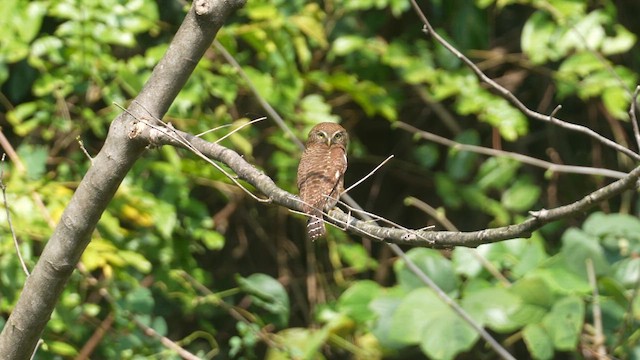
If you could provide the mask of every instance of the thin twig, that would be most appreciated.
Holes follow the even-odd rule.
[[[519,100],[515,95],[482,72],[474,63],[446,40],[436,32],[421,9],[416,0],[410,0],[413,8],[424,24],[423,31],[434,38],[434,39],[460,60],[477,75],[480,81],[485,83],[498,92],[498,94],[507,100],[527,116],[534,119],[547,122],[552,120],[554,124],[560,127],[581,133],[593,138],[605,145],[636,160],[640,160],[640,155],[599,134],[590,128],[581,125],[570,123],[554,117],[550,119],[548,116],[537,112],[530,109]]]
[[[0,144],[19,173],[22,174],[26,173],[26,168],[15,150],[3,133],[0,128]],[[32,191],[31,195],[35,203],[39,209],[43,217],[49,226],[52,230],[56,225],[51,216],[45,205],[40,194],[36,191]]]
[[[214,47],[218,50],[230,65],[235,68],[246,83],[262,107],[283,131],[288,135],[291,140],[297,144],[299,148],[304,148],[304,145],[296,136],[286,124],[284,120],[266,100],[260,93],[259,91],[248,76],[244,71],[241,66],[235,59],[216,38],[213,42]]]
[[[243,124],[237,128],[231,131],[219,139],[214,142],[217,143],[218,143],[222,141],[228,137],[241,130],[245,127],[255,123],[266,119],[266,117],[262,117],[253,120],[247,123]]]
[[[346,194],[347,193],[354,188],[371,176],[379,169],[394,157],[394,155],[391,155],[388,157],[377,166],[369,173],[353,184],[342,192],[340,195]]]
[[[459,229],[444,215],[428,204],[414,197],[409,197],[405,199],[405,205],[413,206],[424,212],[439,222],[449,231],[459,231]],[[488,260],[475,248],[470,249],[472,255],[479,261],[484,268],[506,287],[511,286],[511,282]]]
[[[197,137],[201,137],[209,133],[214,132],[221,129],[233,126],[233,124],[224,124],[213,128],[209,129],[205,131],[195,135]]]
[[[154,338],[159,340],[165,347],[173,351],[177,354],[184,359],[189,360],[201,360],[199,357],[185,349],[170,339],[162,335],[161,335],[152,328],[137,319],[136,315],[132,315],[130,318],[146,335]]]
[[[324,215],[321,217],[304,212],[293,209],[288,209],[288,211],[297,214],[312,218],[321,220],[325,224],[339,228],[336,223],[340,225],[345,226],[341,229],[345,230],[349,228],[349,221],[343,221],[332,216],[327,212],[322,209],[317,208],[305,202],[298,198],[296,198],[299,202],[309,206],[312,210],[318,210]],[[378,236],[356,228],[355,230],[362,235],[381,241],[384,239]],[[331,222],[327,221],[327,219],[334,220]]]
[[[81,140],[80,136],[77,136],[76,139],[81,149],[87,158],[88,158],[92,165],[93,165],[93,159],[85,147],[82,140]]]
[[[450,308],[479,334],[491,347],[498,355],[507,360],[515,360],[515,358],[479,324],[459,305],[442,290],[438,287],[436,283],[421,270],[400,248],[397,244],[388,244],[394,252],[403,259],[406,265],[421,281],[429,286],[441,300],[447,304]]]
[[[586,258],[586,268],[589,282],[593,292],[592,309],[595,333],[593,341],[596,348],[596,355],[599,360],[607,360],[607,353],[604,344],[605,339],[603,333],[602,315],[600,306],[599,291],[593,261],[591,258]]]
[[[397,244],[385,242],[396,255],[404,261],[408,269],[412,272],[426,285],[433,290],[435,294],[459,316],[473,328],[503,359],[510,360],[515,360],[515,358],[490,335],[482,326],[477,323],[451,298],[421,269],[417,266]],[[365,214],[363,209],[354,201],[348,198],[349,205],[362,211],[360,215],[363,220],[369,221],[374,220]]]
[[[226,311],[235,319],[249,325],[255,322],[249,319],[234,307],[221,300],[216,296],[214,300],[215,305],[219,306]],[[205,295],[215,295],[214,292],[198,281],[185,271],[181,270],[179,272],[180,276],[193,285],[202,293]],[[281,350],[286,350],[282,345],[270,337],[271,333],[265,333],[261,331],[254,331],[254,327],[249,327],[254,334],[271,347],[280,349]]]
[[[637,110],[637,98],[640,92],[640,86],[637,86],[632,96],[630,108],[629,112],[630,120],[632,125],[633,131],[637,146],[640,152],[640,131],[636,114]]]
[[[622,325],[618,329],[616,333],[617,337],[615,344],[611,347],[614,351],[630,338],[626,333],[630,329],[633,331],[634,328],[631,326],[635,323],[634,306],[636,302],[636,298],[640,295],[640,271],[638,271],[634,286],[631,292],[631,296],[627,299],[627,307],[625,312],[623,316]]]
[[[3,154],[0,160],[0,188],[2,192],[3,197],[3,201],[6,213],[8,223],[13,240],[17,255],[26,276],[29,277],[30,273],[28,268],[23,258],[21,253],[19,244],[12,222],[10,213],[9,206],[6,194],[6,186],[3,181],[4,175],[4,167],[6,154]]]
[[[403,226],[383,217],[373,213],[363,210],[358,204],[354,204],[354,202],[340,201],[340,203],[344,206],[351,212],[362,215],[368,218],[367,222],[374,223],[378,221],[388,224],[395,228],[405,231],[407,234],[423,240],[428,242],[430,241],[419,233],[423,231],[429,230],[434,227],[431,226],[416,230],[409,229]],[[380,239],[379,236],[370,236],[375,239]],[[360,229],[359,229],[357,230],[363,233],[367,233]],[[337,221],[341,221],[332,217],[331,218]]]
[[[153,129],[160,132],[182,144],[188,149],[201,158],[213,166],[221,172],[235,184],[254,199],[259,202],[270,202],[270,199],[263,199],[255,195],[245,187],[233,176],[224,170],[222,167],[206,156],[176,131],[173,127],[159,119],[155,118],[153,119],[163,125],[164,127],[157,126],[149,122],[142,119],[139,119],[129,111],[118,104],[114,103],[115,105],[140,122]],[[148,111],[149,116],[153,116]]]
[[[20,159],[17,153],[4,134],[0,128],[0,145],[4,150],[4,151],[9,157],[12,163],[13,163],[20,173],[26,172],[26,168]]]
[[[598,59],[599,62],[605,67],[612,77],[616,79],[620,87],[624,89],[628,96],[632,96],[631,92],[626,86],[624,81],[611,64],[611,62],[607,60],[601,52],[597,50],[590,46],[589,42],[585,36],[577,29],[576,24],[572,24],[571,29],[580,39],[585,47],[588,53],[589,53]]]
[[[185,349],[170,339],[157,333],[155,330],[138,320],[135,314],[128,310],[124,310],[123,313],[137,326],[148,336],[160,340],[161,344],[167,348],[173,351],[184,359],[191,360],[200,360],[200,358]],[[98,293],[110,304],[113,309],[119,309],[120,307],[117,302],[109,292],[107,288],[101,285],[98,289]],[[87,269],[80,265],[78,268],[81,273],[87,278],[89,284],[98,287],[100,283],[93,275],[87,271]]]
[[[187,148],[195,154],[213,166],[222,173],[247,194],[255,200],[259,202],[270,202],[270,200],[261,198],[255,195],[239,182],[236,177],[230,174],[219,165],[212,160],[207,157],[201,152],[196,148],[191,145],[187,140],[182,137],[177,136],[174,128],[168,124],[160,123],[164,124],[164,128],[154,125],[146,121],[140,121],[150,127],[170,137],[183,144]]]
[[[113,323],[114,323],[115,317],[113,312],[109,312],[105,319],[103,319],[91,336],[85,343],[78,354],[74,360],[83,360],[90,359],[93,352],[103,339],[108,330],[111,328]]]
[[[510,158],[526,164],[546,169],[555,172],[569,173],[590,175],[601,176],[619,179],[624,177],[628,174],[622,172],[608,169],[569,165],[558,164],[517,153],[494,149],[484,147],[475,145],[463,144],[440,136],[414,127],[401,121],[394,123],[396,127],[415,134],[426,140],[432,141],[452,148],[458,150],[472,152],[490,156]]]
[[[552,123],[554,122],[554,119],[558,112],[562,109],[562,105],[560,104],[558,104],[550,114],[548,118],[548,121]]]
[[[36,354],[40,347],[44,342],[41,337],[36,344],[36,345],[32,354],[30,358],[30,360],[34,360],[36,356]]]
[[[224,124],[205,131],[201,133],[194,135],[197,137],[201,137],[209,133],[214,132],[223,128],[225,128],[233,126],[233,124]],[[254,122],[260,121],[264,119],[266,119],[266,117],[262,117],[254,120],[251,122],[243,125],[234,131],[234,132],[244,127],[245,126],[250,124]]]

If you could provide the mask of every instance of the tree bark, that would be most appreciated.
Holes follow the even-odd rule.
[[[187,15],[163,58],[155,68],[150,78],[127,112],[120,115],[112,123],[104,145],[74,194],[25,285],[18,301],[0,335],[0,356],[3,360],[29,359],[32,355],[42,332],[47,323],[64,287],[90,240],[96,224],[124,178],[144,150],[146,145],[143,138],[131,136],[135,123],[134,118],[162,118],[190,75],[228,16],[235,10],[243,6],[246,0],[196,0]]]

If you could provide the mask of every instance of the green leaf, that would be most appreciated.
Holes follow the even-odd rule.
[[[609,276],[603,276],[598,279],[598,284],[601,289],[601,293],[605,294],[610,297],[611,301],[615,301],[622,309],[627,309],[629,305],[625,287],[616,279]]]
[[[129,265],[133,267],[142,273],[145,274],[149,273],[152,269],[152,264],[141,254],[133,251],[121,250],[116,254],[120,257]]]
[[[332,109],[330,105],[326,103],[325,99],[321,96],[316,94],[312,94],[303,98],[300,103],[301,112],[301,118],[308,124],[315,124],[321,122],[339,122],[340,118],[338,116],[331,114]]]
[[[610,87],[605,89],[602,95],[602,99],[605,106],[611,115],[618,119],[625,120],[629,119],[628,113],[628,109],[630,105],[630,102],[627,96],[627,92],[624,88],[620,87]]]
[[[530,324],[525,326],[522,333],[523,339],[533,358],[539,360],[547,360],[553,358],[554,352],[554,348],[552,339],[549,336],[546,330],[539,324]]]
[[[557,349],[567,351],[575,349],[582,329],[584,316],[585,307],[583,302],[578,296],[568,296],[555,303],[549,314],[547,314],[543,320],[543,326],[548,331],[549,335]]]
[[[259,273],[255,273],[247,277],[243,277],[239,275],[236,276],[236,280],[240,288],[245,292],[251,295],[254,304],[259,307],[268,311],[276,316],[276,321],[275,325],[279,327],[284,327],[288,323],[289,317],[289,298],[287,293],[283,286],[275,279],[268,275]]]
[[[516,257],[517,261],[515,265],[512,269],[512,275],[517,278],[524,276],[532,270],[537,267],[549,258],[549,257],[545,249],[545,242],[539,232],[534,232],[530,239],[521,239],[526,245],[517,253]]]
[[[126,293],[124,300],[123,308],[137,315],[142,315],[151,314],[154,306],[154,299],[151,292],[148,288],[142,287],[138,287]]]
[[[616,263],[613,267],[613,277],[623,286],[627,288],[633,288],[637,285],[640,274],[640,258],[627,258],[620,261]]]
[[[530,59],[533,64],[542,64],[549,60],[554,60],[559,55],[548,46],[556,30],[556,26],[546,14],[542,12],[535,12],[527,21],[522,29],[521,40],[521,45],[524,52]]]
[[[609,268],[609,264],[605,257],[603,248],[599,243],[597,238],[581,230],[574,228],[566,230],[562,237],[562,241],[563,245],[560,254],[564,260],[565,267],[586,280],[587,276],[586,264],[586,259],[591,259],[597,274],[603,274],[607,272]]]
[[[591,292],[591,287],[586,278],[579,275],[567,268],[565,260],[560,256],[556,256],[551,259],[553,265],[547,268],[542,268],[534,270],[533,274],[542,278],[556,294],[570,294],[579,293],[586,294]]]
[[[605,64],[603,64],[597,56],[589,52],[582,52],[570,56],[563,61],[560,66],[556,75],[559,80],[566,81],[578,82],[578,80],[605,68]]]
[[[362,244],[358,243],[345,243],[343,244],[339,244],[338,249],[340,256],[348,265],[352,267],[359,272],[364,271],[370,269],[374,269],[378,266],[376,260],[372,258]]]
[[[320,354],[320,347],[327,341],[329,334],[325,329],[317,330],[301,328],[288,328],[277,333],[277,338],[281,346],[269,346],[265,359],[270,360],[306,359],[314,360],[315,359],[324,359]]]
[[[424,168],[429,169],[436,165],[437,161],[439,160],[440,154],[438,147],[433,144],[424,144],[416,147],[413,152],[412,156],[417,163]]]
[[[583,17],[576,23],[568,27],[560,37],[555,44],[559,50],[565,53],[574,50],[596,50],[600,48],[606,37],[605,31],[602,24],[607,21],[605,16],[601,10],[595,10]]]
[[[381,292],[381,286],[374,282],[369,280],[365,280],[357,282],[346,290],[340,297],[337,304],[337,309],[340,311],[345,313],[359,323],[363,323],[375,319],[375,312],[369,308],[369,305],[373,299],[377,298]]]
[[[313,17],[308,15],[297,15],[289,17],[289,21],[293,24],[308,37],[314,40],[323,48],[328,46],[327,40],[323,25]]]
[[[47,349],[51,352],[58,355],[71,357],[78,355],[77,349],[71,345],[67,343],[59,341],[47,341],[46,344]]]
[[[640,221],[637,217],[626,214],[605,214],[601,212],[595,212],[586,219],[583,225],[583,230],[587,233],[604,240],[611,238],[618,240],[625,240],[631,243],[640,243]]]
[[[439,172],[435,174],[435,186],[438,197],[444,201],[445,205],[452,208],[459,208],[463,203],[458,184],[445,174]]]
[[[260,72],[260,71],[252,67],[244,67],[243,69],[246,74],[253,85],[258,89],[260,89],[260,94],[268,101],[273,103],[276,98],[277,93],[274,90],[274,83],[273,76],[267,73]]]
[[[613,28],[615,33],[615,37],[608,37],[606,41],[602,43],[601,49],[603,54],[608,55],[623,53],[628,51],[635,45],[637,38],[633,33],[628,30],[623,26],[619,24],[614,24]]]
[[[476,255],[473,253],[477,251],[481,256],[479,249],[475,249],[463,247],[455,247],[452,253],[452,264],[454,268],[456,273],[471,278],[476,277],[483,270],[483,266]]]
[[[408,251],[407,255],[409,259],[444,291],[448,293],[456,293],[459,281],[453,270],[451,262],[447,259],[437,250],[422,248],[415,248]],[[394,264],[394,269],[400,285],[405,289],[413,289],[426,286],[406,265],[404,261],[399,261]]]
[[[467,186],[461,186],[459,190],[462,194],[465,203],[475,209],[478,209],[484,213],[494,216],[493,224],[496,226],[500,226],[507,225],[510,221],[510,215],[502,205],[497,201],[491,198],[484,193],[475,185],[471,185]]]
[[[530,270],[536,267],[547,258],[544,248],[544,242],[540,237],[534,234],[531,239],[514,239],[497,243],[484,244],[475,249],[459,247],[453,250],[452,259],[454,267],[457,273],[463,274],[469,277],[476,277],[484,268],[478,257],[478,255],[483,257],[487,260],[499,271],[504,270],[511,271],[516,278],[524,275]],[[477,252],[477,256],[472,253]]]
[[[542,277],[532,275],[515,282],[510,289],[512,293],[516,294],[527,303],[538,306],[542,308],[550,309],[555,299],[552,289],[544,280]]]
[[[453,180],[464,180],[470,175],[475,168],[476,159],[478,158],[478,154],[473,152],[461,151],[452,148],[449,152],[446,164],[447,171]],[[479,134],[474,130],[467,130],[456,136],[454,140],[462,144],[479,145]]]
[[[512,186],[503,193],[501,201],[506,208],[517,212],[523,212],[531,209],[538,200],[541,192],[540,188],[527,179],[518,179]]]
[[[518,328],[520,324],[512,320],[512,315],[519,310],[522,302],[520,297],[513,294],[506,289],[495,287],[491,287],[474,291],[465,292],[462,302],[462,306],[474,319],[478,319],[492,329],[499,332],[505,332],[512,331]]]
[[[407,295],[394,313],[390,335],[394,339],[408,345],[419,344],[423,352],[431,358],[440,359],[453,359],[458,353],[468,350],[479,339],[479,334],[475,331],[448,306],[429,289],[421,288],[413,291]]]
[[[394,287],[384,293],[375,299],[370,304],[370,308],[376,315],[377,319],[371,332],[379,339],[380,343],[384,348],[391,349],[399,349],[404,347],[405,342],[401,340],[397,340],[392,336],[393,330],[394,315],[398,307],[404,300],[407,293],[398,287]]]
[[[34,146],[27,144],[23,144],[17,149],[18,154],[27,167],[27,176],[29,180],[40,180],[43,176],[46,170],[46,164],[48,157],[48,149],[43,146]]]
[[[520,168],[521,164],[514,160],[502,157],[492,157],[483,162],[476,176],[475,183],[484,191],[491,189],[501,190],[503,189],[514,180],[518,169]]]
[[[213,230],[208,230],[200,228],[194,231],[194,236],[200,239],[208,250],[218,250],[222,249],[225,243],[225,237],[217,231]]]

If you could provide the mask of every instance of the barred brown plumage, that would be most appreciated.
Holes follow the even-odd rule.
[[[334,123],[326,122],[316,125],[310,132],[299,165],[297,173],[297,184],[303,205],[303,211],[310,216],[307,225],[308,236],[312,241],[325,236],[326,232],[323,221],[323,213],[329,210],[335,206],[341,193],[344,189],[344,176],[347,166],[346,150],[348,145],[348,134],[342,126]]]

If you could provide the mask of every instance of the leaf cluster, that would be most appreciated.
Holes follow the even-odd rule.
[[[124,181],[102,219],[46,329],[38,359],[71,358],[87,351],[95,358],[178,358],[148,328],[203,358],[386,358],[426,357],[436,359],[494,358],[475,331],[382,246],[331,228],[328,242],[305,244],[303,219],[278,208],[256,204],[217,170],[185,152],[167,146],[149,151]],[[407,0],[337,0],[321,2],[251,0],[222,30],[217,39],[241,66],[242,72],[211,47],[163,120],[182,130],[202,135],[238,151],[287,190],[294,191],[298,148],[288,134],[268,119],[221,138],[263,114],[251,86],[286,119],[286,124],[300,140],[317,121],[337,121],[349,128],[352,141],[347,182],[352,184],[392,152],[395,160],[350,194],[368,209],[410,228],[438,223],[409,205],[409,195],[435,205],[437,213],[465,230],[507,225],[519,221],[528,211],[568,202],[603,184],[603,178],[535,171],[516,161],[445,148],[393,128],[398,120],[445,135],[460,143],[506,149],[565,162],[627,169],[629,162],[572,134],[530,121],[504,98],[486,88],[461,61],[424,34]],[[79,135],[90,155],[98,151],[114,116],[137,94],[166,49],[185,9],[170,1],[9,0],[0,18],[6,36],[0,38],[0,125],[17,155],[4,165],[12,218],[27,265],[32,267],[89,162],[76,141]],[[611,355],[625,359],[638,352],[640,222],[631,214],[638,200],[633,195],[604,205],[583,222],[554,223],[527,239],[518,239],[472,249],[458,248],[444,252],[428,249],[410,249],[409,257],[483,327],[519,358],[553,359],[597,347],[602,340]],[[521,99],[548,113],[560,101],[567,104],[560,114],[628,144],[628,110],[637,77],[637,28],[622,21],[628,5],[606,1],[596,4],[568,0],[536,1],[433,1],[426,5],[439,31]],[[25,280],[8,231],[0,237],[0,328],[12,309]],[[601,309],[602,331],[596,329],[593,305]],[[599,297],[586,269],[593,263]],[[0,227],[8,229],[4,212],[0,212]]]

